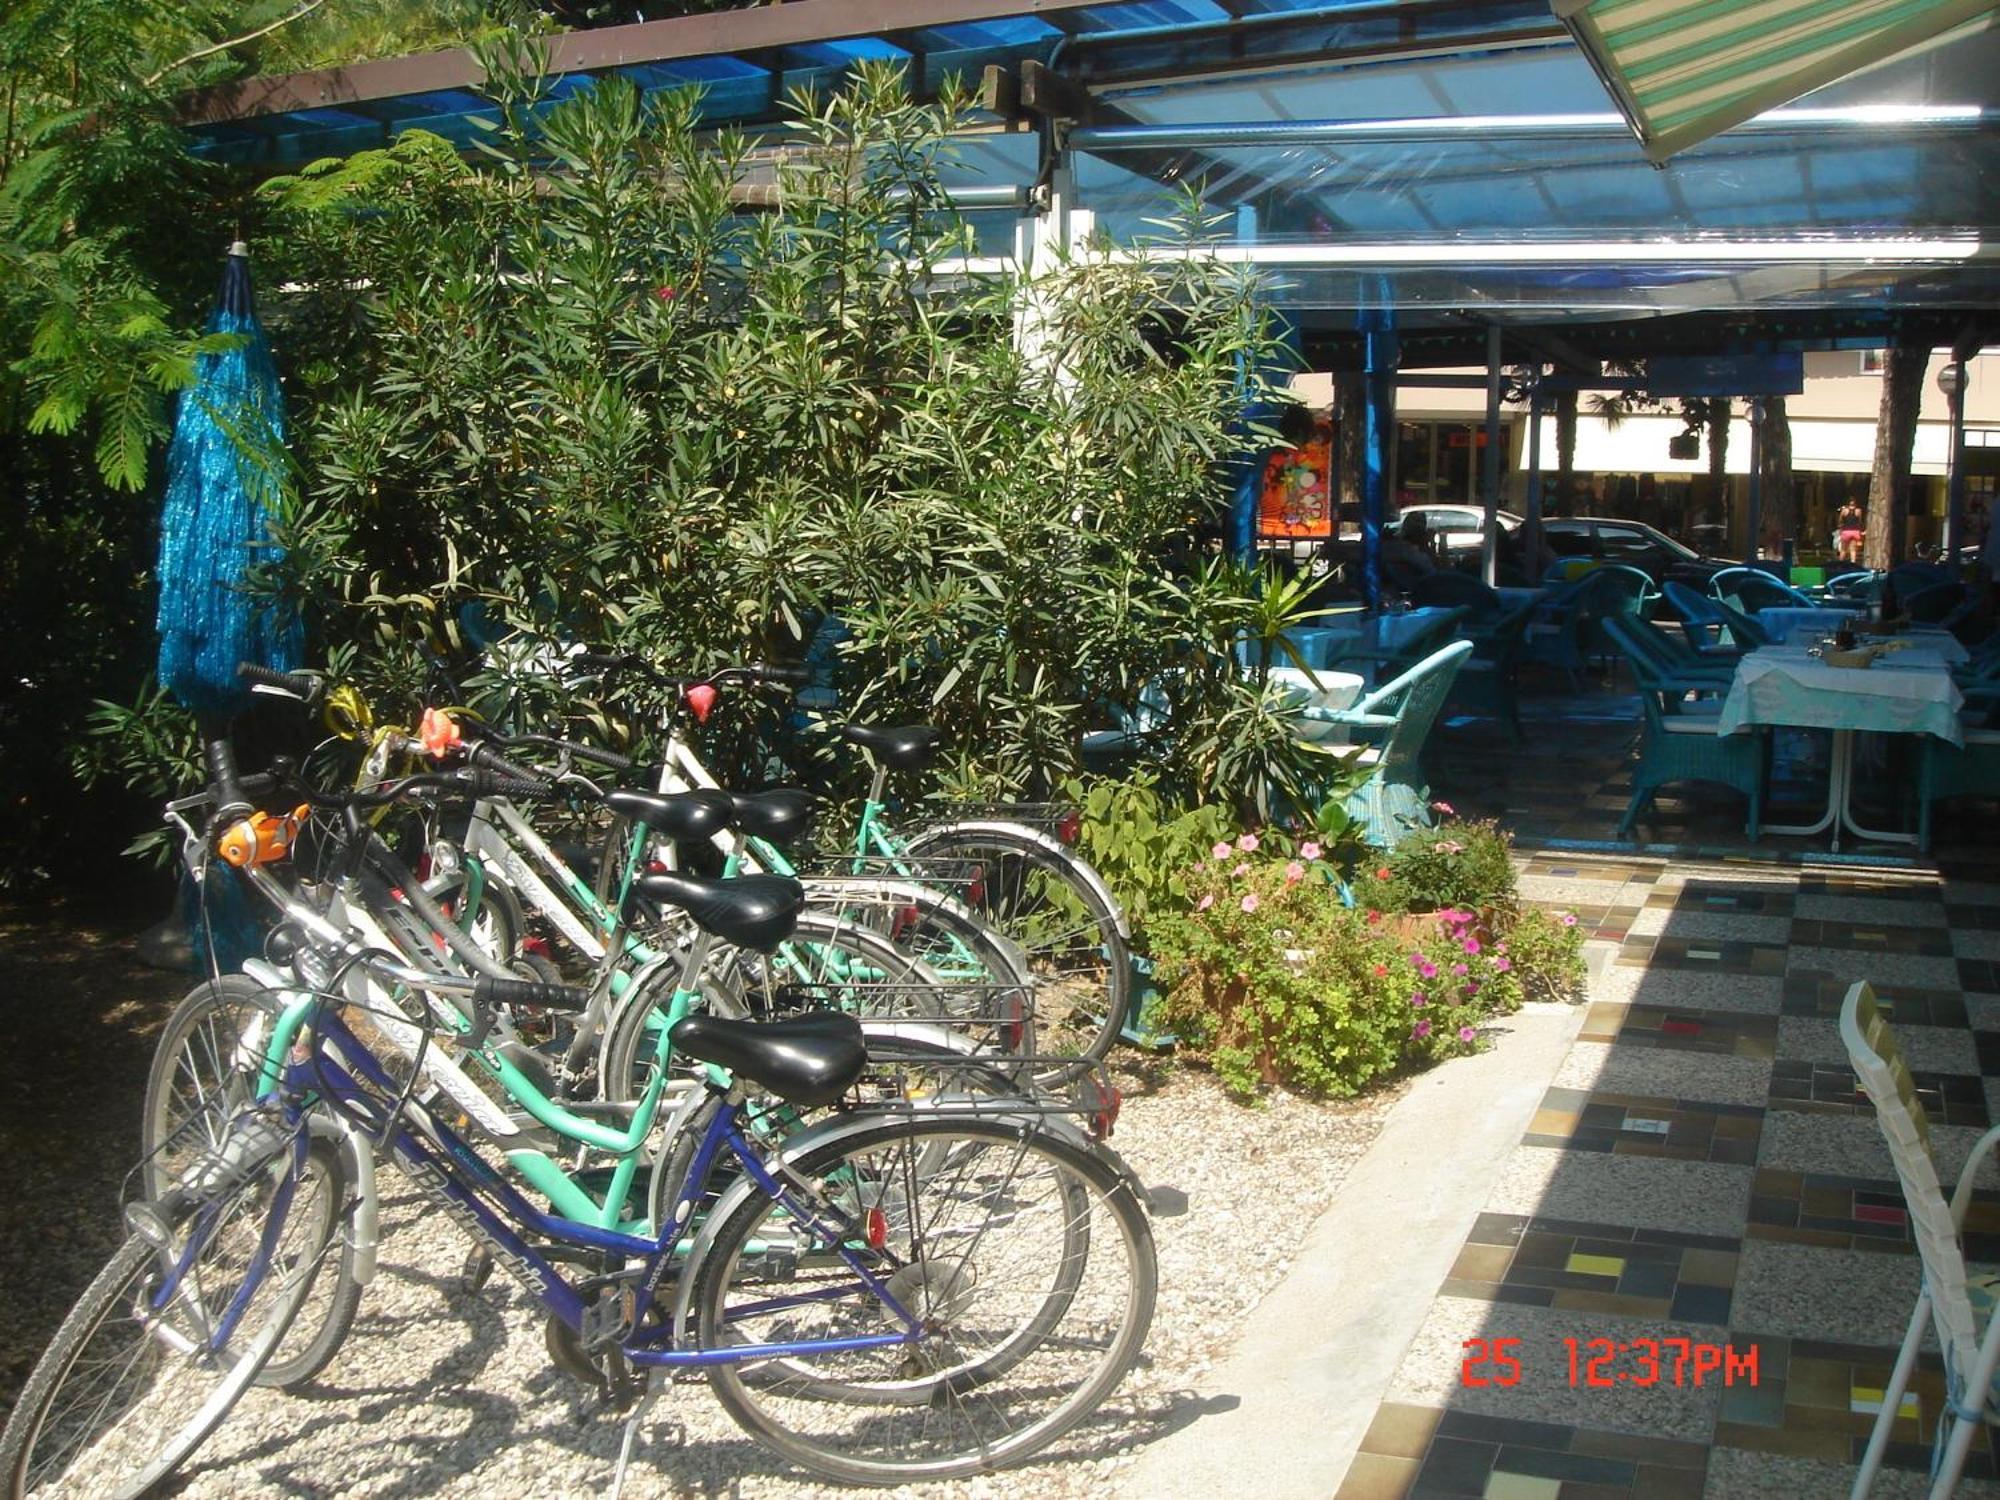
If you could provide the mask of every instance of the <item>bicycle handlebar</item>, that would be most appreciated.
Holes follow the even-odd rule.
[[[309,708],[315,706],[324,695],[325,680],[317,674],[304,672],[284,672],[264,667],[256,663],[242,662],[237,666],[237,675],[257,687],[265,687],[297,698]]]
[[[663,672],[636,653],[607,653],[585,652],[575,658],[576,664],[604,671],[629,670],[648,678],[658,684],[682,691],[701,686],[719,687],[735,683],[760,683],[793,686],[808,685],[812,674],[802,666],[749,663],[726,666],[707,676],[682,676]]]

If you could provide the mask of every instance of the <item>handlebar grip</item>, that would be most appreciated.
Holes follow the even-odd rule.
[[[247,814],[254,809],[238,777],[232,742],[225,736],[207,739],[204,745],[204,762],[218,820],[232,820]]]
[[[796,665],[754,664],[748,669],[763,681],[793,686],[808,686],[812,679],[812,673],[808,668]]]
[[[510,980],[481,975],[475,979],[473,997],[475,1004],[484,1007],[499,1005],[510,1007],[532,1006],[555,1011],[580,1012],[589,1007],[590,990],[565,985],[523,980]]]
[[[477,771],[491,773],[499,777],[543,789],[551,789],[550,784],[534,770],[512,761],[487,744],[477,744],[467,748],[467,762]]]
[[[543,780],[496,775],[486,771],[475,771],[471,779],[472,790],[479,796],[499,797],[522,801],[535,800],[559,800],[563,795],[555,786]]]
[[[323,691],[323,680],[314,674],[277,671],[255,663],[243,662],[238,665],[237,676],[257,686],[270,687],[294,696],[310,706],[317,702]]]

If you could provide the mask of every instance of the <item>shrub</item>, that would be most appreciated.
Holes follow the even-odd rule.
[[[1583,936],[1574,916],[1567,913],[1553,914],[1538,907],[1524,910],[1506,934],[1505,945],[1526,998],[1571,1001],[1583,999],[1587,969],[1582,952]]]
[[[1274,1084],[1320,1097],[1349,1095],[1403,1067],[1476,1051],[1480,1023],[1519,1004],[1523,993],[1510,958],[1470,932],[1470,918],[1370,917],[1344,904],[1332,868],[1323,860],[1305,860],[1283,839],[1247,835],[1233,843],[1218,841],[1205,860],[1182,877],[1193,906],[1178,913],[1155,913],[1151,928],[1156,965],[1167,993],[1162,1018],[1192,1054],[1210,1063],[1231,1093],[1247,1098]]]
[[[1460,908],[1503,914],[1503,921],[1511,918],[1516,906],[1516,884],[1509,836],[1495,822],[1453,822],[1408,834],[1371,868],[1364,868],[1354,885],[1357,904],[1385,912],[1414,913]]]

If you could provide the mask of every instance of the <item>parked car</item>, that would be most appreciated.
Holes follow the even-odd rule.
[[[1473,551],[1481,548],[1484,531],[1484,507],[1441,503],[1408,505],[1401,508],[1393,525],[1400,525],[1404,518],[1414,514],[1423,516],[1430,536],[1434,539],[1440,538],[1447,552]],[[1514,532],[1522,523],[1522,518],[1510,512],[1496,511],[1496,518],[1503,531]]]
[[[1717,571],[1740,564],[1705,556],[1646,524],[1618,518],[1564,517],[1545,520],[1542,533],[1549,548],[1561,558],[1583,557],[1635,567],[1649,574],[1657,586],[1670,579],[1705,589],[1708,581]]]

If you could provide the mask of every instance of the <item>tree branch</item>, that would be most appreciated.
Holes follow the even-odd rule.
[[[229,50],[259,38],[304,17],[323,4],[325,0],[307,0],[298,9],[258,29],[237,37],[206,46],[188,54],[143,79],[143,87],[151,87],[169,74],[207,56]]]

